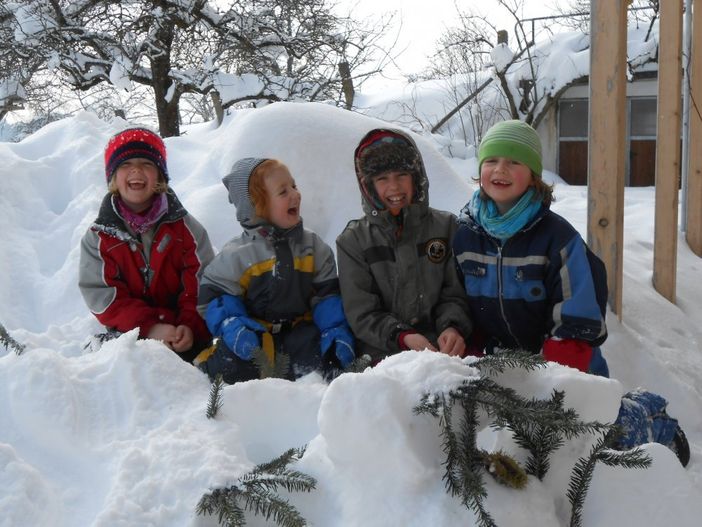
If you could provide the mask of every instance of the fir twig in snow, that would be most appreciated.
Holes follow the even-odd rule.
[[[648,468],[651,464],[651,460],[646,453],[638,448],[627,451],[616,451],[611,449],[616,436],[613,429],[599,440],[592,448],[588,456],[580,458],[574,466],[568,490],[566,494],[572,507],[570,527],[582,527],[582,511],[589,486],[593,476],[596,463],[600,461],[609,466],[618,466],[626,468]]]
[[[484,376],[488,372],[504,372],[507,368],[520,367],[530,371],[544,363],[519,353],[506,353],[479,360],[475,364],[481,373],[481,378],[468,380],[450,391],[423,395],[419,405],[414,408],[416,413],[428,413],[439,419],[442,448],[446,456],[444,480],[449,493],[460,498],[464,505],[475,512],[480,527],[493,527],[495,522],[483,505],[487,494],[481,472],[486,470],[500,483],[516,488],[523,488],[527,482],[527,473],[543,478],[549,467],[549,458],[566,440],[585,434],[601,434],[610,439],[616,432],[614,425],[581,421],[574,409],[563,409],[564,393],[555,390],[549,400],[528,399]],[[595,462],[599,461],[623,467],[644,467],[650,461],[635,451],[621,453],[609,449],[611,443],[603,441],[587,459],[580,460],[575,469],[568,495],[573,505],[573,526],[579,526],[581,511]],[[492,421],[490,427],[511,429],[518,445],[531,452],[524,471],[518,462],[503,452],[488,452],[477,448],[478,410],[485,412]],[[453,417],[460,415],[460,426],[457,432],[454,427]]]
[[[537,476],[541,481],[550,468],[550,455],[563,445],[565,439],[571,439],[579,435],[589,433],[606,433],[610,429],[609,425],[598,423],[587,423],[579,421],[576,413],[571,409],[563,409],[564,392],[554,390],[550,401],[532,401],[535,407],[543,404],[546,408],[550,408],[554,412],[555,418],[546,418],[542,420],[507,422],[506,427],[512,431],[516,443],[531,453],[525,464],[526,473]]]
[[[21,355],[25,349],[25,345],[19,343],[13,338],[9,334],[3,325],[0,322],[0,343],[8,350],[13,350],[17,355]]]
[[[504,372],[507,368],[519,368],[531,371],[546,366],[546,362],[540,355],[520,350],[506,350],[499,353],[484,356],[471,365],[479,370],[482,375],[488,376]]]
[[[209,398],[206,415],[210,419],[215,418],[223,403],[222,396],[222,390],[225,384],[222,375],[218,374],[215,378],[210,388]]]
[[[289,492],[310,491],[315,488],[316,480],[308,475],[288,468],[290,463],[299,459],[305,453],[303,449],[290,449],[274,460],[257,466],[250,472],[239,478],[236,484],[224,489],[216,489],[202,497],[197,507],[197,514],[217,514],[219,523],[231,527],[245,526],[245,510],[261,516],[267,520],[271,519],[277,524],[284,527],[302,527],[308,524],[291,503],[275,493],[280,486]]]
[[[253,362],[258,366],[260,373],[260,379],[271,378],[287,378],[290,367],[290,360],[288,354],[276,353],[275,352],[273,357],[269,357],[263,349],[263,348],[258,347],[253,350],[252,358]]]

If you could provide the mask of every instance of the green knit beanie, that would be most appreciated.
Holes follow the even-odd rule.
[[[507,120],[509,121],[498,122],[489,129],[481,141],[478,152],[479,172],[485,159],[496,157],[506,157],[520,162],[529,167],[536,177],[541,177],[542,173],[541,142],[537,133],[529,124],[518,120]]]

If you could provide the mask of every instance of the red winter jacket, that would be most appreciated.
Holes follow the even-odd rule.
[[[144,245],[139,237],[130,234],[114,207],[113,196],[109,194],[104,198],[97,219],[84,236],[81,243],[79,286],[88,307],[104,326],[124,332],[140,327],[140,337],[145,337],[156,323],[164,323],[189,326],[193,332],[196,346],[206,343],[211,337],[203,320],[196,310],[199,278],[204,267],[212,260],[214,253],[205,229],[183,207],[175,195],[168,191],[168,211],[152,231],[153,238],[149,254],[144,255]]]

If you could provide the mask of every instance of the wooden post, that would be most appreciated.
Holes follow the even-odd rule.
[[[695,2],[692,22],[693,28],[690,67],[690,98],[692,102],[689,118],[689,128],[687,141],[690,146],[688,154],[688,166],[686,199],[687,221],[686,239],[692,251],[698,256],[702,257],[702,147],[702,118],[700,106],[702,99],[702,2]]]
[[[682,68],[682,36],[683,0],[665,0],[660,6],[658,69],[657,130],[655,190],[656,194],[654,244],[653,284],[656,290],[673,304],[676,300],[676,280],[678,225],[678,201],[680,173],[681,94]]]
[[[588,173],[588,243],[604,262],[607,269],[610,307],[621,321],[622,312],[623,215],[626,145],[626,82],[627,0],[591,0],[590,91]]]

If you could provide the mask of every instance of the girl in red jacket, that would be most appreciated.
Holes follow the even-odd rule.
[[[169,186],[165,144],[158,135],[144,128],[130,128],[115,135],[109,140],[104,154],[108,191],[101,205],[97,218],[83,237],[81,244],[79,286],[86,304],[99,321],[110,330],[125,332],[138,327],[140,337],[160,340],[185,360],[190,361],[212,338],[196,309],[198,282],[201,272],[214,255],[207,233],[197,220],[187,212]]]

